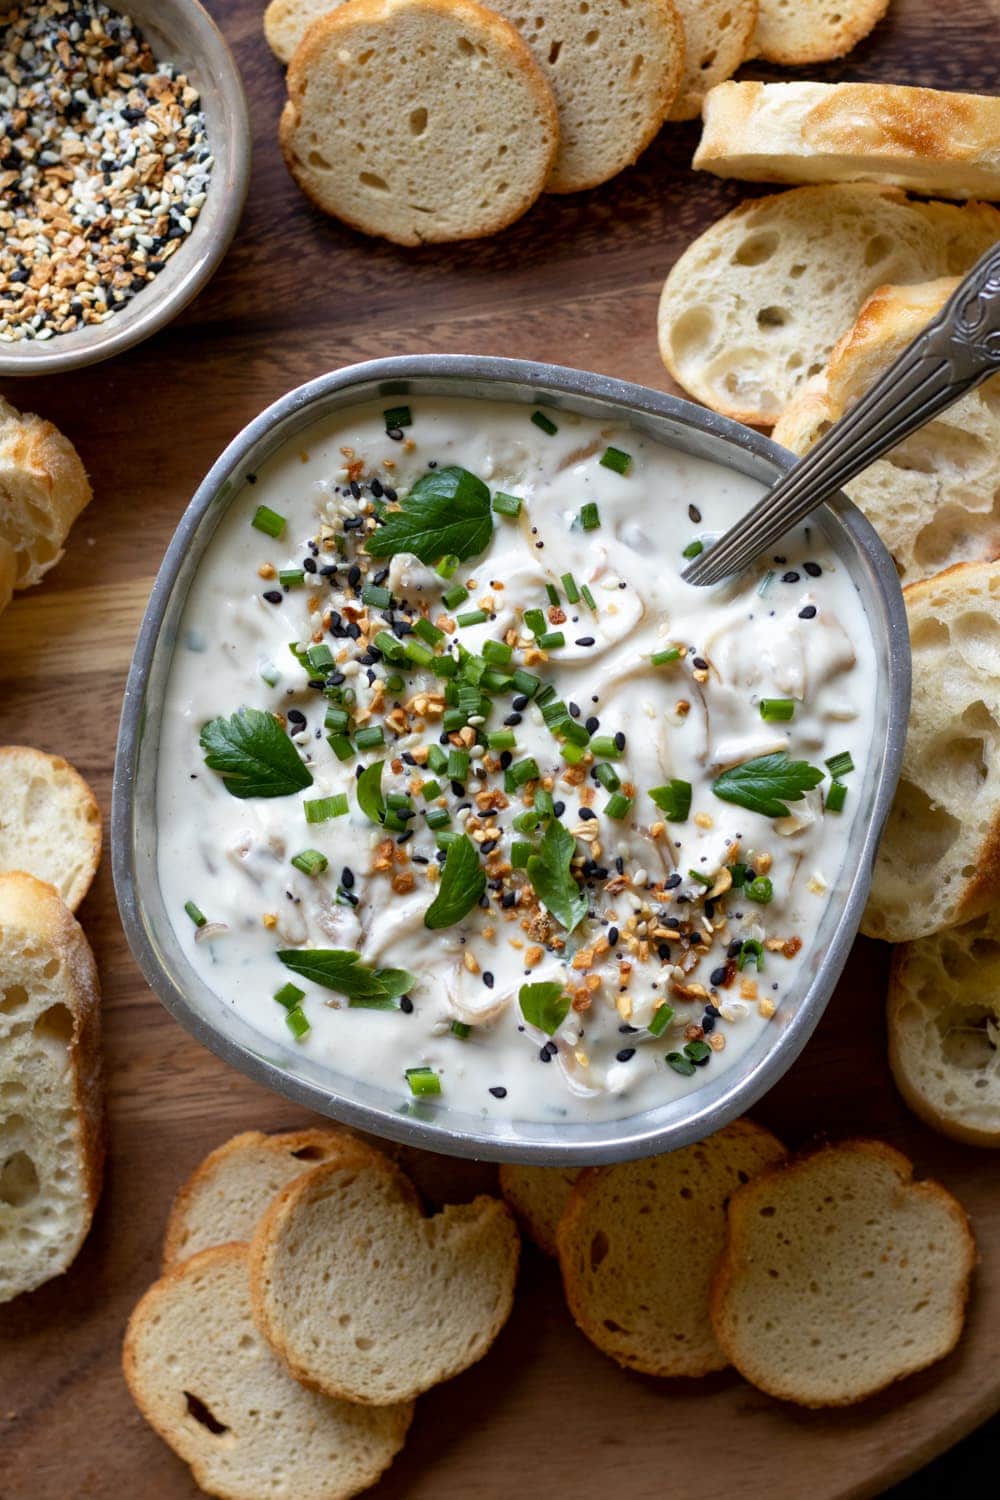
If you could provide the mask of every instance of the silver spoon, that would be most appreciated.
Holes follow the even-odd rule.
[[[742,571],[799,522],[882,455],[1000,369],[1000,241],[980,259],[940,312],[870,389],[771,489],[764,498],[684,570],[683,579],[695,585],[709,585]]]

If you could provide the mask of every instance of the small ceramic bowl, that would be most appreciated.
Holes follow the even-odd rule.
[[[859,806],[843,866],[811,935],[797,979],[786,991],[770,1025],[735,1063],[690,1093],[620,1119],[559,1123],[484,1117],[420,1099],[402,1101],[397,1092],[338,1073],[334,1063],[256,1033],[238,1011],[208,988],[188,960],[165,905],[157,870],[156,783],[161,720],[178,628],[192,579],[218,525],[250,474],[319,419],[377,398],[452,396],[474,401],[523,403],[623,423],[672,448],[770,483],[794,462],[791,454],[759,434],[695,405],[642,387],[560,367],[470,356],[429,355],[386,359],[339,370],[290,392],[249,424],[212,467],[181,520],[153,588],[126,688],[114,776],[111,841],[115,887],[126,936],[145,977],[168,1009],[193,1035],[236,1068],[298,1103],[377,1135],[435,1151],[487,1159],[577,1166],[626,1159],[687,1145],[743,1113],[790,1068],[821,1017],[846,960],[866,902],[875,850],[899,775],[909,706],[910,672],[909,641],[900,585],[892,560],[868,521],[843,497],[817,511],[814,522],[854,582],[872,629],[876,660],[870,756],[852,794]]]
[[[128,0],[127,13],[145,34],[157,59],[175,63],[199,91],[214,162],[204,206],[191,232],[154,280],[103,323],[93,324],[42,341],[0,342],[0,376],[30,376],[65,372],[104,360],[142,341],[170,322],[208,282],[228,249],[241,214],[249,180],[251,141],[247,105],[237,65],[220,31],[197,0]]]

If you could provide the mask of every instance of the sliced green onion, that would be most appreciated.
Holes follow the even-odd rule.
[[[324,721],[324,727],[328,730],[334,732],[343,732],[347,730],[350,724],[350,716],[346,710],[339,706],[331,705],[326,710]]]
[[[675,778],[663,786],[651,789],[649,794],[655,805],[661,810],[668,821],[683,822],[689,817],[692,798],[692,787],[689,782]]]
[[[299,1002],[305,997],[305,992],[290,982],[284,985],[274,994],[273,999],[287,1010],[292,1010],[299,1006]]]
[[[517,517],[520,513],[522,502],[521,498],[502,492],[498,492],[493,497],[492,506],[493,512],[511,517]]]
[[[310,646],[306,649],[306,656],[309,668],[314,672],[325,672],[335,666],[334,658],[330,648],[325,642]]]
[[[548,631],[536,636],[536,645],[541,649],[557,649],[565,646],[565,634],[561,631]]]
[[[683,1076],[691,1076],[696,1072],[694,1063],[680,1052],[671,1052],[666,1055],[666,1062],[673,1070]]]
[[[660,1036],[674,1017],[674,1010],[669,1004],[664,1002],[654,1011],[647,1029],[651,1035]]]
[[[452,578],[457,570],[461,559],[456,554],[446,554],[436,563],[436,571],[439,576],[447,580]]]
[[[607,816],[617,820],[623,820],[630,812],[633,805],[633,799],[617,791],[609,799],[604,810]]]
[[[500,641],[490,640],[483,643],[482,654],[485,660],[494,664],[507,665],[512,659],[513,649],[508,643]]]
[[[447,774],[450,780],[464,781],[468,778],[470,758],[468,751],[452,748],[448,754],[447,767]]]
[[[584,725],[568,716],[552,730],[566,741],[579,747],[584,747],[588,745],[590,740],[590,735]]]
[[[300,586],[304,584],[305,575],[304,570],[298,569],[287,569],[278,571],[278,577],[280,585],[285,589]]]
[[[328,867],[328,859],[322,852],[309,848],[292,857],[290,863],[306,875],[313,877],[326,871]]]
[[[512,678],[509,674],[492,669],[483,673],[482,686],[492,692],[508,692],[512,685]]]
[[[512,765],[505,775],[510,778],[515,788],[522,786],[531,780],[538,779],[540,774],[537,762],[533,757],[529,757]]]
[[[472,1028],[469,1024],[456,1020],[452,1020],[450,1027],[450,1033],[456,1037],[463,1040],[467,1039],[471,1033]]]
[[[408,794],[403,792],[389,792],[386,797],[386,805],[396,810],[403,810],[412,811],[412,800]]]
[[[447,753],[440,745],[435,744],[428,747],[427,763],[432,772],[436,774],[441,774],[445,772],[448,758]]]
[[[438,628],[428,618],[420,617],[414,623],[414,633],[431,646],[438,646],[445,638],[445,633]]]
[[[793,718],[795,711],[795,702],[790,699],[762,699],[759,704],[760,716],[765,722],[784,722],[789,721]]]
[[[580,529],[587,531],[599,528],[601,524],[599,510],[597,504],[593,502],[587,502],[582,506],[577,518],[577,523]]]
[[[583,585],[580,590],[582,598],[589,608],[595,613],[597,612],[597,606],[593,594],[587,585]]]
[[[441,1082],[437,1074],[431,1068],[424,1066],[406,1069],[405,1075],[412,1094],[419,1097],[437,1095],[441,1094]]]
[[[385,630],[380,630],[375,636],[372,643],[385,658],[398,662],[405,658],[402,642],[398,640],[396,636]]]
[[[362,587],[361,594],[362,602],[368,605],[381,608],[388,608],[392,602],[392,593],[390,589],[374,584],[366,584]]]
[[[404,655],[417,666],[426,667],[430,666],[434,659],[434,653],[429,647],[410,635],[404,641]]]
[[[426,820],[427,826],[433,830],[437,830],[446,827],[451,821],[451,815],[447,808],[435,807],[427,810],[426,815]]]
[[[436,656],[431,665],[435,675],[449,679],[457,676],[458,664],[456,658],[450,655]]]
[[[689,559],[699,556],[704,550],[704,544],[699,540],[695,540],[690,543],[683,550],[682,556]]]
[[[397,673],[391,673],[386,678],[386,687],[392,693],[398,693],[402,691],[405,685],[404,679]]]
[[[825,761],[833,780],[839,780],[845,775],[853,771],[855,767],[851,754],[847,752],[841,752]]]
[[[442,595],[442,601],[448,609],[455,609],[469,598],[469,591],[464,585],[458,584],[445,591]]]
[[[571,765],[577,765],[581,763],[586,753],[585,747],[570,740],[566,740],[561,747],[561,753],[564,760]]]
[[[387,433],[393,430],[412,426],[412,414],[409,406],[400,406],[384,410],[383,416]]]
[[[355,742],[358,749],[363,750],[383,745],[385,740],[384,730],[381,725],[367,726],[355,731]]]
[[[654,653],[651,657],[651,663],[655,666],[661,666],[673,663],[680,659],[681,654],[679,648],[673,647]]]
[[[609,735],[594,735],[590,742],[590,747],[595,757],[612,760],[620,758],[622,752],[617,746],[613,737]]]
[[[286,1012],[286,1023],[296,1040],[301,1040],[310,1030],[310,1024],[301,1008],[297,1007]]]
[[[198,928],[204,927],[208,920],[194,901],[190,900],[184,903],[184,910],[197,929]]]
[[[443,831],[438,831],[435,836],[436,845],[439,850],[447,850],[455,841],[464,836],[455,830],[445,830]]]
[[[356,753],[355,748],[351,741],[346,735],[338,733],[327,736],[328,742],[338,760],[343,762],[352,758]]]
[[[594,767],[594,778],[609,792],[616,792],[621,786],[620,779],[612,766],[605,761]]]
[[[327,797],[304,801],[303,806],[305,812],[306,820],[309,824],[316,824],[347,814],[349,807],[348,798],[345,793],[337,793]]]
[[[489,618],[487,612],[480,608],[460,614],[456,616],[457,624],[461,627],[468,627],[486,622]]]
[[[516,737],[513,730],[506,729],[488,733],[487,738],[487,744],[490,749],[499,750],[513,750],[516,746]]]
[[[600,460],[601,465],[619,474],[624,475],[628,473],[632,464],[632,456],[625,451],[609,446]]]
[[[251,523],[254,528],[273,538],[281,537],[286,524],[286,518],[265,505],[259,505],[256,510]]]
[[[766,876],[757,876],[745,886],[745,893],[748,898],[758,904],[769,904],[773,898],[773,884],[770,878]]]
[[[702,886],[706,888],[710,888],[714,882],[713,878],[693,869],[689,869],[688,872],[689,877]]]
[[[571,604],[577,603],[580,598],[580,591],[571,573],[567,573],[561,576],[561,581],[566,597],[567,601]]]
[[[554,585],[546,582],[545,586],[546,592],[550,605],[555,608],[559,607],[561,603],[560,595]]]
[[[825,804],[826,810],[832,812],[840,812],[843,808],[847,794],[847,787],[845,783],[838,781],[834,781],[826,793]]]
[[[544,612],[537,607],[524,611],[524,624],[536,637],[547,630],[547,622]]]
[[[762,972],[764,968],[764,950],[763,945],[758,939],[747,939],[743,941],[741,951],[737,961],[739,970],[742,971],[749,962],[753,962],[757,971]]]
[[[534,851],[534,846],[528,841],[515,840],[511,845],[511,866],[516,869],[523,869],[527,867],[528,861]]]
[[[427,801],[432,801],[441,795],[441,786],[436,780],[432,779],[424,783],[421,789],[421,796]]]
[[[530,421],[541,430],[548,435],[554,435],[558,430],[557,424],[550,419],[545,413],[539,410],[536,410],[532,413]]]
[[[513,674],[512,683],[518,694],[522,694],[530,698],[534,697],[542,685],[540,678],[522,668],[517,668]]]

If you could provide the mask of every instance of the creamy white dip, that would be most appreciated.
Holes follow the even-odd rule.
[[[190,590],[164,706],[158,773],[158,861],[163,896],[189,960],[207,985],[268,1038],[290,1040],[342,1073],[410,1099],[411,1079],[459,1110],[536,1121],[620,1117],[696,1089],[756,1041],[798,974],[844,862],[871,739],[874,650],[858,590],[816,530],[799,532],[758,574],[708,591],[683,584],[684,552],[724,530],[761,492],[755,481],[659,445],[634,431],[552,411],[550,434],[522,407],[414,397],[410,425],[387,432],[382,406],[359,408],[320,423],[273,458],[229,507]],[[456,465],[521,504],[518,516],[493,512],[489,544],[446,578],[408,553],[377,559],[363,549],[424,475]],[[237,798],[206,761],[199,733],[245,707],[278,715],[313,780],[286,795]],[[736,765],[786,753],[824,776],[776,817],[721,798],[713,786]],[[367,649],[380,631],[433,655],[488,652],[486,713],[445,732],[441,719],[459,683],[409,659],[400,665]],[[367,971],[408,970],[415,980],[376,1010],[302,977],[277,954],[356,951]],[[482,901],[452,924],[431,931],[424,919],[442,884],[440,834],[470,839],[488,881]],[[574,865],[561,883],[589,913],[570,932],[547,912],[528,877],[551,822],[573,835]],[[390,827],[374,823],[358,804],[357,772],[380,759]],[[687,817],[669,819],[650,792],[680,782],[691,786]],[[552,689],[547,715],[505,680],[518,668]],[[830,810],[827,758],[851,756],[842,809]],[[524,1003],[523,985],[552,984],[544,1014]],[[251,524],[261,505],[285,520],[276,538]],[[426,764],[456,751],[469,767],[455,778]],[[609,447],[629,456],[626,474],[600,462]],[[310,823],[307,805],[341,806],[348,811]],[[391,592],[392,604],[363,602],[362,588]],[[674,785],[666,811],[683,813],[684,790]],[[413,635],[423,617],[443,632]]]

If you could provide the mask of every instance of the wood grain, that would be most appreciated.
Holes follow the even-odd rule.
[[[665,272],[694,233],[744,196],[741,188],[688,172],[697,126],[669,128],[634,169],[595,193],[543,201],[518,225],[491,242],[409,251],[363,239],[312,211],[284,173],[273,138],[282,98],[282,74],[262,43],[259,0],[212,3],[248,82],[256,157],[248,206],[234,247],[210,288],[173,326],[127,356],[80,374],[7,386],[7,397],[52,419],[75,439],[96,492],[57,571],[0,620],[0,738],[67,754],[91,780],[106,810],[122,685],[142,607],[171,532],[199,479],[228,440],[271,399],[324,370],[366,357],[420,351],[483,352],[549,359],[669,388],[655,349],[655,306]],[[873,1494],[950,1444],[1000,1406],[1000,1207],[992,1158],[932,1136],[900,1105],[885,1064],[883,1008],[886,950],[862,944],[805,1056],[757,1113],[794,1146],[818,1134],[878,1133],[955,1191],[972,1214],[982,1254],[967,1334],[949,1361],[854,1410],[813,1414],[780,1406],[726,1373],[703,1382],[655,1382],[618,1371],[571,1328],[552,1267],[528,1251],[514,1317],[488,1358],[461,1378],[422,1399],[407,1450],[373,1495],[389,1500],[562,1496],[694,1499],[842,1500]],[[142,982],[121,937],[107,861],[80,914],[98,955],[104,985],[111,1141],[107,1185],[92,1235],[69,1275],[0,1311],[0,1500],[75,1500],[121,1493],[149,1500],[194,1500],[189,1474],[143,1423],[125,1393],[117,1357],[128,1310],[154,1275],[170,1195],[205,1152],[237,1129],[290,1127],[306,1117],[214,1060],[171,1022]],[[845,63],[816,70],[816,75],[995,90],[1000,0],[896,0],[887,19]],[[410,1162],[430,1196],[465,1195],[493,1182],[493,1169],[427,1157]]]

